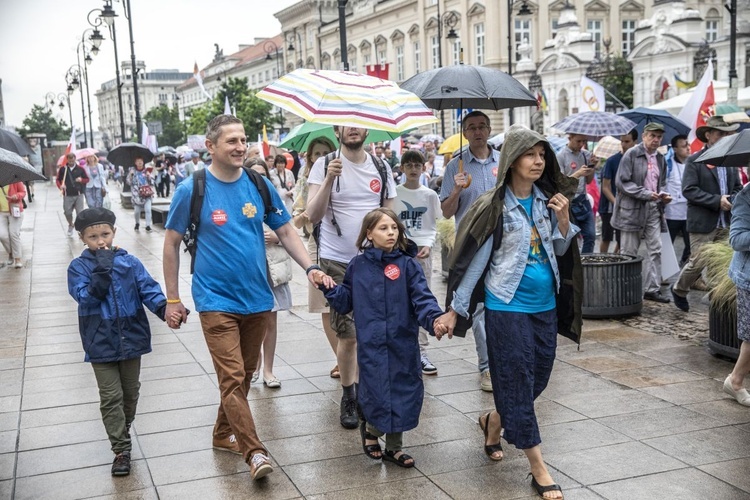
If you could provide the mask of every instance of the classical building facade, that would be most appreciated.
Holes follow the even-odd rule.
[[[108,149],[120,143],[130,141],[136,134],[135,105],[133,86],[132,67],[130,61],[122,61],[121,66],[121,76],[123,108],[126,138],[121,138],[120,119],[116,80],[107,81],[95,92],[99,116],[99,127],[105,147]],[[174,106],[178,104],[176,88],[187,79],[192,77],[192,73],[182,72],[176,69],[146,71],[146,64],[142,61],[137,61],[138,89],[141,118],[150,110],[161,105]]]
[[[346,49],[350,70],[364,72],[366,65],[388,63],[390,80],[401,82],[421,71],[459,62],[462,56],[466,64],[482,65],[509,71],[534,91],[547,95],[548,109],[541,114],[532,108],[516,109],[513,114],[515,121],[536,126],[549,125],[577,110],[581,78],[610,57],[622,55],[632,63],[634,78],[634,105],[648,105],[681,92],[675,85],[675,75],[685,81],[699,80],[707,53],[716,59],[716,79],[727,80],[729,69],[729,16],[721,0],[691,0],[687,2],[663,0],[554,0],[542,3],[538,0],[350,0],[347,5],[346,28]],[[284,71],[300,67],[339,69],[341,58],[337,0],[302,0],[274,14],[282,25]],[[750,7],[748,0],[738,0],[737,86],[746,87],[750,39]],[[500,132],[509,119],[507,112],[492,112],[493,129]],[[446,136],[456,130],[456,116],[445,118]],[[670,88],[662,92],[664,80],[670,82]],[[439,123],[433,131],[441,132]]]

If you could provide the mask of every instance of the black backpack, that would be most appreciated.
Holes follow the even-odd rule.
[[[183,241],[185,244],[185,252],[189,252],[191,259],[191,265],[190,269],[191,275],[194,271],[194,266],[197,249],[197,242],[198,230],[200,222],[200,215],[205,194],[205,180],[206,176],[205,169],[201,169],[194,172],[193,176],[193,188],[190,205],[190,217],[188,227],[183,237]],[[272,206],[271,195],[267,185],[262,176],[257,172],[249,168],[243,167],[243,169],[258,190],[263,202],[264,208],[264,215],[263,220],[265,221],[269,213],[275,213],[279,214],[283,211]]]
[[[380,206],[382,207],[387,196],[388,192],[388,171],[384,162],[379,158],[369,153],[368,153],[377,169],[380,175],[382,186],[380,194]],[[320,244],[320,229],[322,221],[320,221],[314,224],[312,235],[318,248]],[[324,171],[323,176],[325,179],[329,162],[336,157],[337,152],[331,152],[325,156]],[[340,229],[336,221],[335,215],[331,205],[332,218],[331,222],[337,231],[338,236],[342,236]],[[338,191],[338,179],[336,190]],[[330,197],[329,198],[329,205],[331,204]]]

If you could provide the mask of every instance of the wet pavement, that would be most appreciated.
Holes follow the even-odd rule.
[[[219,398],[214,370],[195,315],[177,332],[151,316],[154,352],[143,357],[141,395],[134,427],[133,470],[129,477],[113,478],[109,473],[112,457],[98,410],[98,394],[91,366],[83,362],[75,304],[66,291],[66,268],[71,259],[82,251],[82,243],[66,236],[62,202],[54,187],[37,186],[37,198],[26,210],[22,234],[26,264],[24,269],[0,269],[1,304],[0,357],[0,498],[36,499],[45,498],[261,498],[269,500],[299,498],[465,498],[522,499],[536,497],[527,478],[528,464],[522,453],[506,445],[506,459],[495,464],[482,452],[483,437],[476,418],[494,407],[491,394],[480,391],[473,338],[432,341],[428,352],[440,375],[425,379],[425,401],[419,427],[405,434],[404,445],[418,465],[409,470],[367,459],[362,453],[358,431],[344,430],[338,423],[339,382],[328,376],[336,361],[322,330],[319,316],[307,313],[304,273],[296,267],[292,286],[295,308],[279,314],[279,335],[275,374],[283,383],[280,389],[267,389],[261,382],[251,387],[249,399],[261,436],[277,468],[267,479],[254,483],[240,456],[212,450],[211,433]],[[544,453],[552,474],[564,489],[566,499],[750,499],[750,411],[722,393],[721,385],[733,364],[711,356],[703,344],[707,328],[704,311],[685,315],[670,305],[647,303],[642,316],[622,321],[586,321],[581,349],[561,337],[555,368],[549,386],[537,403]],[[139,257],[155,278],[162,283],[162,227],[151,233],[133,231],[132,213],[113,204],[119,220],[115,243]],[[188,261],[181,259],[182,298],[192,307]],[[441,303],[446,287],[437,273],[432,280]],[[697,304],[702,294],[692,292],[691,303]]]

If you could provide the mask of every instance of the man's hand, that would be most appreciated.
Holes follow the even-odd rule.
[[[594,168],[587,165],[586,166],[582,166],[581,168],[575,170],[570,176],[570,177],[578,179],[579,178],[590,175],[594,173]]]
[[[657,201],[661,199],[661,196],[658,194],[660,193],[652,192],[651,195],[651,201]]]
[[[732,207],[732,203],[729,200],[729,196],[724,194],[721,198],[720,207],[722,211],[731,211]]]
[[[310,283],[317,287],[323,285],[326,289],[330,289],[336,286],[335,281],[331,277],[320,270],[312,270],[307,276]]]
[[[431,251],[431,247],[427,246],[422,246],[424,247],[419,247],[419,251],[416,256],[418,258],[428,258],[430,255]]]
[[[79,176],[74,179],[74,182],[82,183],[82,178]]]
[[[341,159],[337,157],[331,160],[327,168],[326,179],[330,179],[332,180],[341,175],[343,166]]]
[[[453,192],[459,192],[464,189],[468,184],[468,180],[466,172],[460,172],[454,175],[454,185]]]
[[[457,315],[455,311],[449,310],[434,321],[433,328],[436,325],[440,325],[440,332],[438,332],[438,329],[435,329],[435,334],[438,341],[441,340],[442,337],[446,332],[449,339],[451,339],[453,335],[453,331],[456,324],[457,319]]]
[[[669,203],[674,200],[673,199],[672,197],[669,193],[663,192],[659,194],[662,203],[665,204],[665,205]]]
[[[175,329],[179,329],[181,323],[186,323],[188,314],[187,310],[181,302],[174,304],[166,304],[165,316],[167,324],[170,328]]]

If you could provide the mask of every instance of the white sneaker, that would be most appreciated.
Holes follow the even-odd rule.
[[[250,471],[252,479],[255,480],[259,479],[273,472],[273,468],[268,457],[261,453],[257,453],[252,456],[250,466]]]
[[[421,357],[421,361],[422,371],[424,375],[432,376],[437,375],[437,368],[434,366],[426,355],[422,354]]]
[[[480,386],[482,391],[488,392],[492,392],[493,388],[489,370],[487,370],[481,374],[480,381]]]
[[[67,231],[67,235],[70,237],[72,237],[74,233],[74,228],[73,226],[69,226]]]

